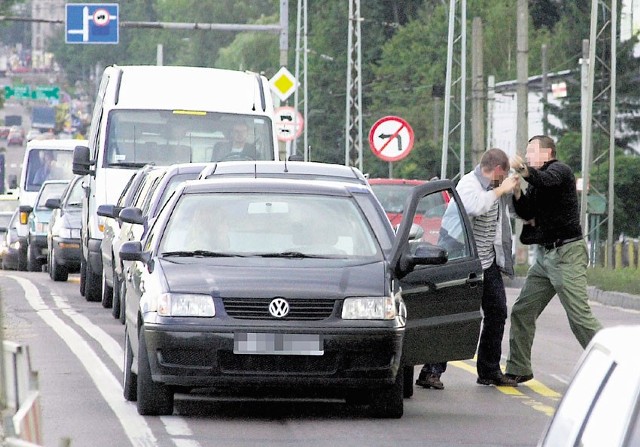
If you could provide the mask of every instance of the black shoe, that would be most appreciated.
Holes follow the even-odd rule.
[[[422,375],[421,373],[419,377],[416,381],[416,385],[421,386],[425,388],[432,388],[440,390],[444,389],[444,386],[440,379],[440,375],[432,373],[428,374]]]
[[[504,375],[510,379],[514,380],[518,383],[522,383],[533,379],[534,378],[533,374],[521,375],[516,375],[508,373]]]
[[[506,376],[501,373],[498,373],[491,377],[477,377],[477,383],[483,385],[507,386],[508,387],[517,387],[518,383],[516,380]]]

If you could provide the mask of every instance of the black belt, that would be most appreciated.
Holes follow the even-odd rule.
[[[579,236],[563,240],[559,239],[553,242],[549,243],[542,244],[545,249],[549,250],[557,248],[569,243],[581,240],[584,237],[580,236]]]

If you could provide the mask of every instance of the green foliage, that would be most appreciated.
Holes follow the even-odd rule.
[[[620,292],[640,295],[640,270],[631,268],[615,269],[597,267],[587,269],[587,280],[588,284],[594,286],[600,290]]]

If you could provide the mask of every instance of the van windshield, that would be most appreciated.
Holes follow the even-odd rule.
[[[163,110],[115,110],[110,112],[108,124],[105,156],[102,166],[134,168],[145,164],[166,165],[180,163],[237,160],[274,160],[274,151],[270,119],[266,117],[221,113]]]
[[[74,175],[72,171],[73,151],[69,150],[43,149],[35,149],[30,151],[27,161],[26,172],[26,180],[25,191],[39,191],[44,181],[49,180],[67,180],[73,178]]]

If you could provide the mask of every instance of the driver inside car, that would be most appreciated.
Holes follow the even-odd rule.
[[[254,144],[249,143],[249,136],[250,126],[245,122],[236,122],[231,129],[231,135],[227,141],[216,143],[212,161],[239,160],[256,160],[256,149]]]

